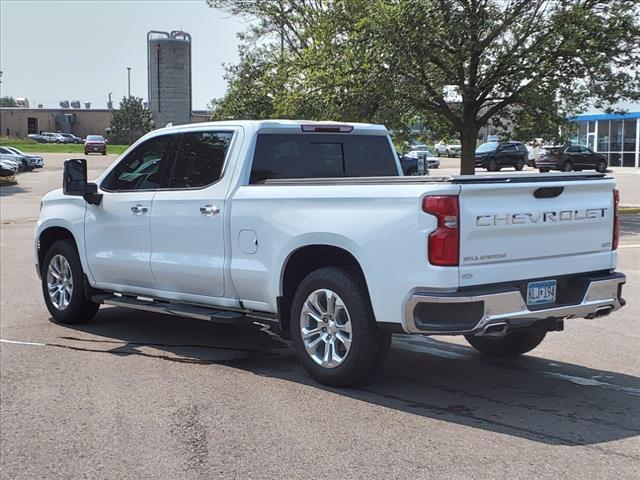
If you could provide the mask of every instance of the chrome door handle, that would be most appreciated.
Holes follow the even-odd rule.
[[[200,213],[209,216],[218,215],[216,214],[220,213],[220,209],[217,206],[211,205],[205,205],[204,207],[200,207]]]
[[[131,210],[134,214],[139,215],[146,213],[147,213],[148,209],[148,208],[142,205],[139,204],[132,207],[131,206]]]

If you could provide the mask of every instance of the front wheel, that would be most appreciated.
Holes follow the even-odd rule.
[[[596,171],[602,173],[606,172],[607,166],[606,162],[603,160],[602,160],[598,162],[595,168]]]
[[[492,159],[488,161],[487,168],[488,171],[497,171],[498,169],[498,165],[496,160],[494,159]]]
[[[363,381],[372,374],[376,366],[389,350],[391,334],[380,331],[377,327],[364,282],[359,276],[347,270],[335,267],[325,267],[308,274],[300,284],[294,296],[291,311],[291,330],[294,346],[299,359],[306,371],[317,381],[327,385],[339,387],[354,386]]]
[[[547,173],[551,170],[548,168],[539,168],[539,172],[542,173]]]
[[[492,337],[488,336],[482,337],[471,335],[465,337],[469,344],[477,350],[485,355],[495,357],[514,357],[528,352],[534,349],[542,342],[546,335],[546,331],[534,327],[529,329],[512,332],[500,337]]]
[[[562,170],[565,172],[569,172],[573,171],[573,166],[571,162],[569,161],[565,161],[562,166]]]
[[[46,305],[55,322],[67,324],[84,323],[93,318],[99,309],[99,305],[88,300],[85,293],[82,266],[74,243],[68,239],[64,239],[54,242],[45,255],[41,274],[42,280],[42,289]]]

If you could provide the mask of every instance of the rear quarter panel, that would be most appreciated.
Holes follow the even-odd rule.
[[[276,298],[282,294],[282,273],[288,257],[299,248],[309,245],[331,245],[347,250],[356,258],[363,270],[369,291],[374,312],[378,321],[401,323],[404,301],[412,290],[418,288],[441,289],[456,289],[458,280],[458,269],[454,267],[442,268],[432,267],[427,264],[426,237],[436,226],[435,218],[421,211],[421,199],[426,194],[456,194],[460,187],[450,184],[423,184],[419,185],[360,185],[286,186],[253,185],[240,187],[233,197],[230,228],[232,254],[230,266],[232,281],[239,297],[246,305],[272,312],[276,312]],[[244,230],[254,231],[257,238],[257,249],[255,253],[245,253],[239,245],[240,232]]]

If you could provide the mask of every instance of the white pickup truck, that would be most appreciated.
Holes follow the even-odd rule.
[[[291,338],[303,366],[317,381],[336,386],[354,385],[366,378],[389,349],[392,333],[434,335],[464,335],[472,346],[486,355],[520,355],[536,347],[549,331],[562,330],[566,317],[592,318],[608,314],[625,304],[620,293],[626,277],[617,271],[617,195],[613,179],[602,174],[517,174],[512,176],[404,177],[386,128],[376,125],[303,122],[274,120],[195,124],[156,130],[137,141],[93,183],[87,182],[86,160],[72,159],[65,162],[63,188],[45,195],[36,228],[36,265],[48,309],[55,320],[67,324],[91,320],[102,303],[227,323],[253,319],[275,322]]]

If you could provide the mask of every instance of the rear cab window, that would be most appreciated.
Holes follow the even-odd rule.
[[[357,177],[397,176],[399,175],[393,150],[386,136],[376,135],[327,134],[258,134],[250,179],[250,184],[258,184],[270,179]]]

